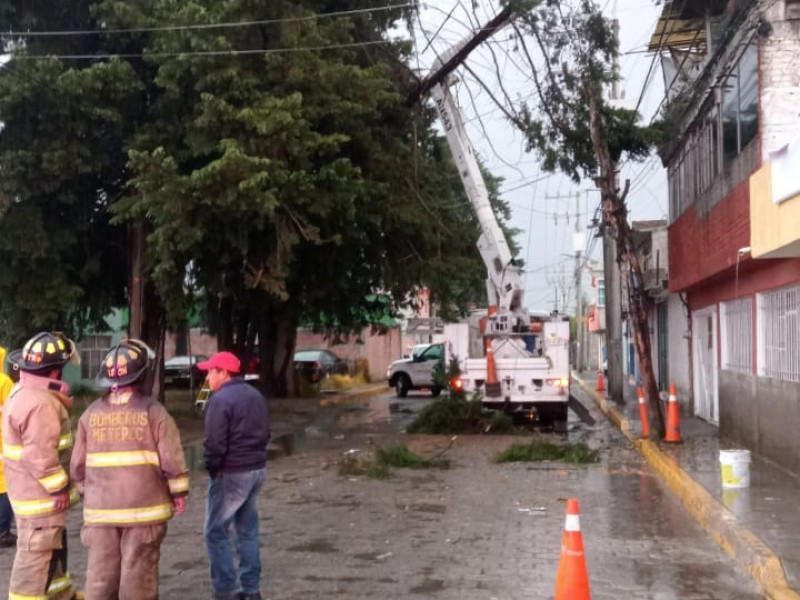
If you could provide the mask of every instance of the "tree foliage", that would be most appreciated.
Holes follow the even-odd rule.
[[[0,118],[4,124],[0,138],[0,193],[3,199],[0,223],[0,248],[5,266],[0,272],[0,312],[6,340],[16,344],[37,328],[52,327],[73,329],[100,322],[113,306],[122,304],[125,268],[124,237],[109,224],[108,207],[122,191],[121,173],[124,169],[123,141],[130,128],[124,113],[141,91],[127,64],[116,62],[96,64],[80,70],[66,68],[55,59],[4,67],[0,81]]]
[[[535,106],[522,104],[519,116],[528,140],[528,149],[540,153],[544,170],[563,172],[577,182],[583,177],[594,177],[598,171],[598,159],[590,136],[589,96],[602,100],[604,87],[612,83],[615,77],[612,61],[619,48],[609,23],[593,0],[575,0],[571,2],[547,1],[522,14],[517,25],[520,49],[534,67],[532,74],[537,93]],[[611,159],[617,164],[624,155],[633,160],[644,160],[660,137],[660,125],[643,126],[636,111],[613,106],[600,101],[601,128],[605,132]]]
[[[428,286],[441,304],[458,313],[469,301],[480,300],[485,271],[476,251],[477,227],[446,146],[434,128],[434,111],[404,106],[411,84],[407,44],[388,41],[390,27],[408,16],[405,9],[388,10],[378,1],[140,0],[83,0],[65,10],[55,2],[35,5],[13,0],[0,4],[3,30],[98,31],[89,35],[5,38],[16,54],[0,73],[0,169],[0,239],[9,267],[0,273],[0,316],[13,337],[20,340],[34,327],[80,328],[100,321],[110,307],[123,304],[130,291],[131,232],[141,225],[146,233],[144,273],[155,286],[146,310],[166,313],[169,323],[177,327],[200,297],[222,346],[249,354],[257,337],[263,376],[278,392],[285,392],[296,323],[305,318],[342,329],[360,328],[378,290],[388,292],[400,304],[419,286]],[[317,18],[318,13],[371,9],[376,11]],[[501,212],[508,209],[494,193],[493,200]],[[218,27],[222,23],[246,23],[235,27]]]
[[[524,13],[518,30],[532,38],[539,51],[540,61],[534,61],[523,36],[518,40],[533,70],[533,78],[540,104],[538,112],[524,106],[518,121],[528,137],[528,145],[542,157],[544,169],[562,171],[578,183],[582,177],[590,177],[602,193],[603,229],[616,240],[618,252],[617,263],[624,263],[628,281],[628,303],[644,388],[657,419],[655,431],[664,431],[663,409],[659,400],[652,365],[648,319],[652,301],[642,288],[643,277],[633,241],[626,203],[628,185],[620,189],[617,174],[621,159],[643,160],[663,137],[662,125],[641,126],[638,113],[610,105],[605,99],[604,89],[617,78],[613,62],[618,50],[612,27],[594,0],[547,0],[539,6]]]

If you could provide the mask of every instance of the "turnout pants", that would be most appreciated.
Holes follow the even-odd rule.
[[[28,522],[20,520],[17,524],[17,547],[9,584],[9,600],[71,600],[74,594],[70,575],[67,570],[67,550],[66,531],[64,527],[56,526],[37,527]]]
[[[158,600],[160,546],[166,534],[167,526],[166,522],[156,524],[126,527],[84,525],[81,531],[81,542],[88,550],[88,562],[86,575],[85,594],[86,600]]]

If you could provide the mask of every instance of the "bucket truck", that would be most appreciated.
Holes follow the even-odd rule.
[[[451,152],[480,227],[480,235],[477,246],[487,270],[486,287],[489,307],[484,314],[474,314],[468,323],[446,324],[444,330],[448,364],[451,358],[457,359],[460,369],[460,376],[451,381],[451,387],[462,388],[468,395],[478,390],[485,407],[512,413],[521,413],[560,428],[565,428],[568,411],[570,373],[569,354],[569,322],[556,314],[543,318],[539,315],[532,319],[523,303],[522,262],[512,256],[511,250],[490,203],[489,195],[473,150],[468,139],[460,111],[450,91],[450,75],[430,89],[430,94],[435,103]],[[458,45],[434,63],[434,67],[441,65],[459,49]]]

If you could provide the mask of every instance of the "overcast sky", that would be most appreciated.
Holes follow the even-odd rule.
[[[576,193],[581,193],[579,222],[584,230],[594,214],[600,197],[589,180],[577,186],[563,176],[546,174],[540,170],[536,156],[525,152],[522,139],[481,86],[461,69],[458,95],[473,147],[493,174],[504,178],[502,197],[513,207],[512,225],[523,231],[517,239],[522,249],[520,255],[526,261],[525,302],[530,309],[552,309],[557,298],[568,302],[567,311],[574,312],[574,239]],[[478,17],[483,24],[500,9],[499,2],[487,0],[431,0],[421,5],[420,22],[416,23],[416,44],[420,56],[418,68],[425,76],[437,55],[472,33]],[[660,12],[653,0],[598,0],[609,18],[615,14],[620,22],[620,35],[622,90],[634,106],[642,91],[653,57],[644,51]],[[504,86],[514,98],[530,98],[534,91],[529,75],[514,64],[522,64],[519,54],[514,54],[508,31],[500,31],[490,41],[495,55],[485,46],[469,56],[468,65],[484,81],[496,81],[495,59],[499,65]],[[666,175],[657,156],[643,163],[627,165],[622,172],[622,180],[630,179],[632,187],[628,202],[632,220],[666,219],[667,207]],[[655,63],[639,109],[647,122],[658,108],[663,96],[663,81],[660,65]],[[590,230],[585,237],[593,259],[602,260],[602,246],[599,239],[593,244]],[[587,287],[588,274],[584,271],[584,291]]]

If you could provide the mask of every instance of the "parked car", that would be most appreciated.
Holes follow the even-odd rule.
[[[197,368],[197,363],[208,360],[207,356],[201,355],[178,355],[164,361],[164,383],[165,387],[189,387],[190,383],[190,376],[192,385],[196,387],[202,384],[206,375]]]
[[[349,371],[347,362],[337,356],[333,352],[323,349],[318,350],[305,350],[296,352],[294,356],[294,369],[302,376],[312,383],[316,383],[331,374],[347,374]]]

